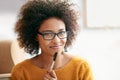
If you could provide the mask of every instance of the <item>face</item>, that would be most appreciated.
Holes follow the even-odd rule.
[[[47,53],[51,55],[52,55],[56,52],[60,52],[60,54],[63,50],[66,43],[67,38],[61,38],[63,39],[58,38],[62,36],[60,35],[65,34],[62,32],[66,31],[65,25],[63,21],[59,19],[55,18],[50,18],[46,20],[40,25],[40,27],[38,31],[43,34],[44,34],[48,37],[52,35],[53,34],[48,34],[51,33],[59,33],[59,36],[55,35],[53,39],[51,40],[46,40],[45,36],[44,35],[44,39],[42,35],[38,34],[37,36],[39,44],[41,49],[41,53]]]

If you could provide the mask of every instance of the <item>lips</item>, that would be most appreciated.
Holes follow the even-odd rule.
[[[50,46],[50,48],[57,49],[58,49],[62,46],[60,45],[53,45],[55,46]]]

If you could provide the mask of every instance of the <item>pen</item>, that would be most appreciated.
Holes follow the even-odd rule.
[[[52,64],[50,68],[52,70],[54,67],[55,61],[57,57],[58,52],[55,52],[53,59]]]

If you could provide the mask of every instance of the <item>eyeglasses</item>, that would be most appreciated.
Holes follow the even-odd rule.
[[[61,39],[67,38],[68,34],[68,31],[61,31],[57,33],[50,32],[46,32],[40,33],[42,32],[38,32],[38,34],[42,35],[45,40],[53,40],[57,34],[57,38],[58,37]]]

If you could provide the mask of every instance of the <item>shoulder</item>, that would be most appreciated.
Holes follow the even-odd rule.
[[[79,57],[74,56],[71,61],[72,61],[73,64],[79,66],[79,68],[89,68],[90,66],[89,62],[88,62],[85,58]]]
[[[12,70],[11,75],[12,80],[14,80],[18,78],[23,78],[23,75],[26,70],[27,69],[28,69],[29,64],[30,66],[30,62],[28,58],[27,60],[23,60],[25,61],[19,63],[14,66]]]
[[[72,65],[76,65],[82,67],[80,66],[89,67],[89,63],[87,59],[83,58],[84,57],[70,55],[68,52],[66,55],[69,60],[68,64],[69,63]]]
[[[72,59],[73,61],[81,63],[87,63],[87,60],[81,57],[79,57],[73,56]]]
[[[27,68],[30,64],[30,60],[28,59],[25,60],[17,64],[13,67],[13,71],[17,71],[15,70],[19,71],[20,69],[20,71],[25,68]]]
[[[89,80],[87,79],[92,80],[93,80],[93,75],[90,63],[85,59],[83,58],[78,57],[74,57],[73,59],[74,65],[75,63],[77,67],[76,67],[79,73],[79,75],[81,79],[82,80],[83,80],[82,78],[86,79],[85,80]],[[86,75],[83,77],[81,76]]]

